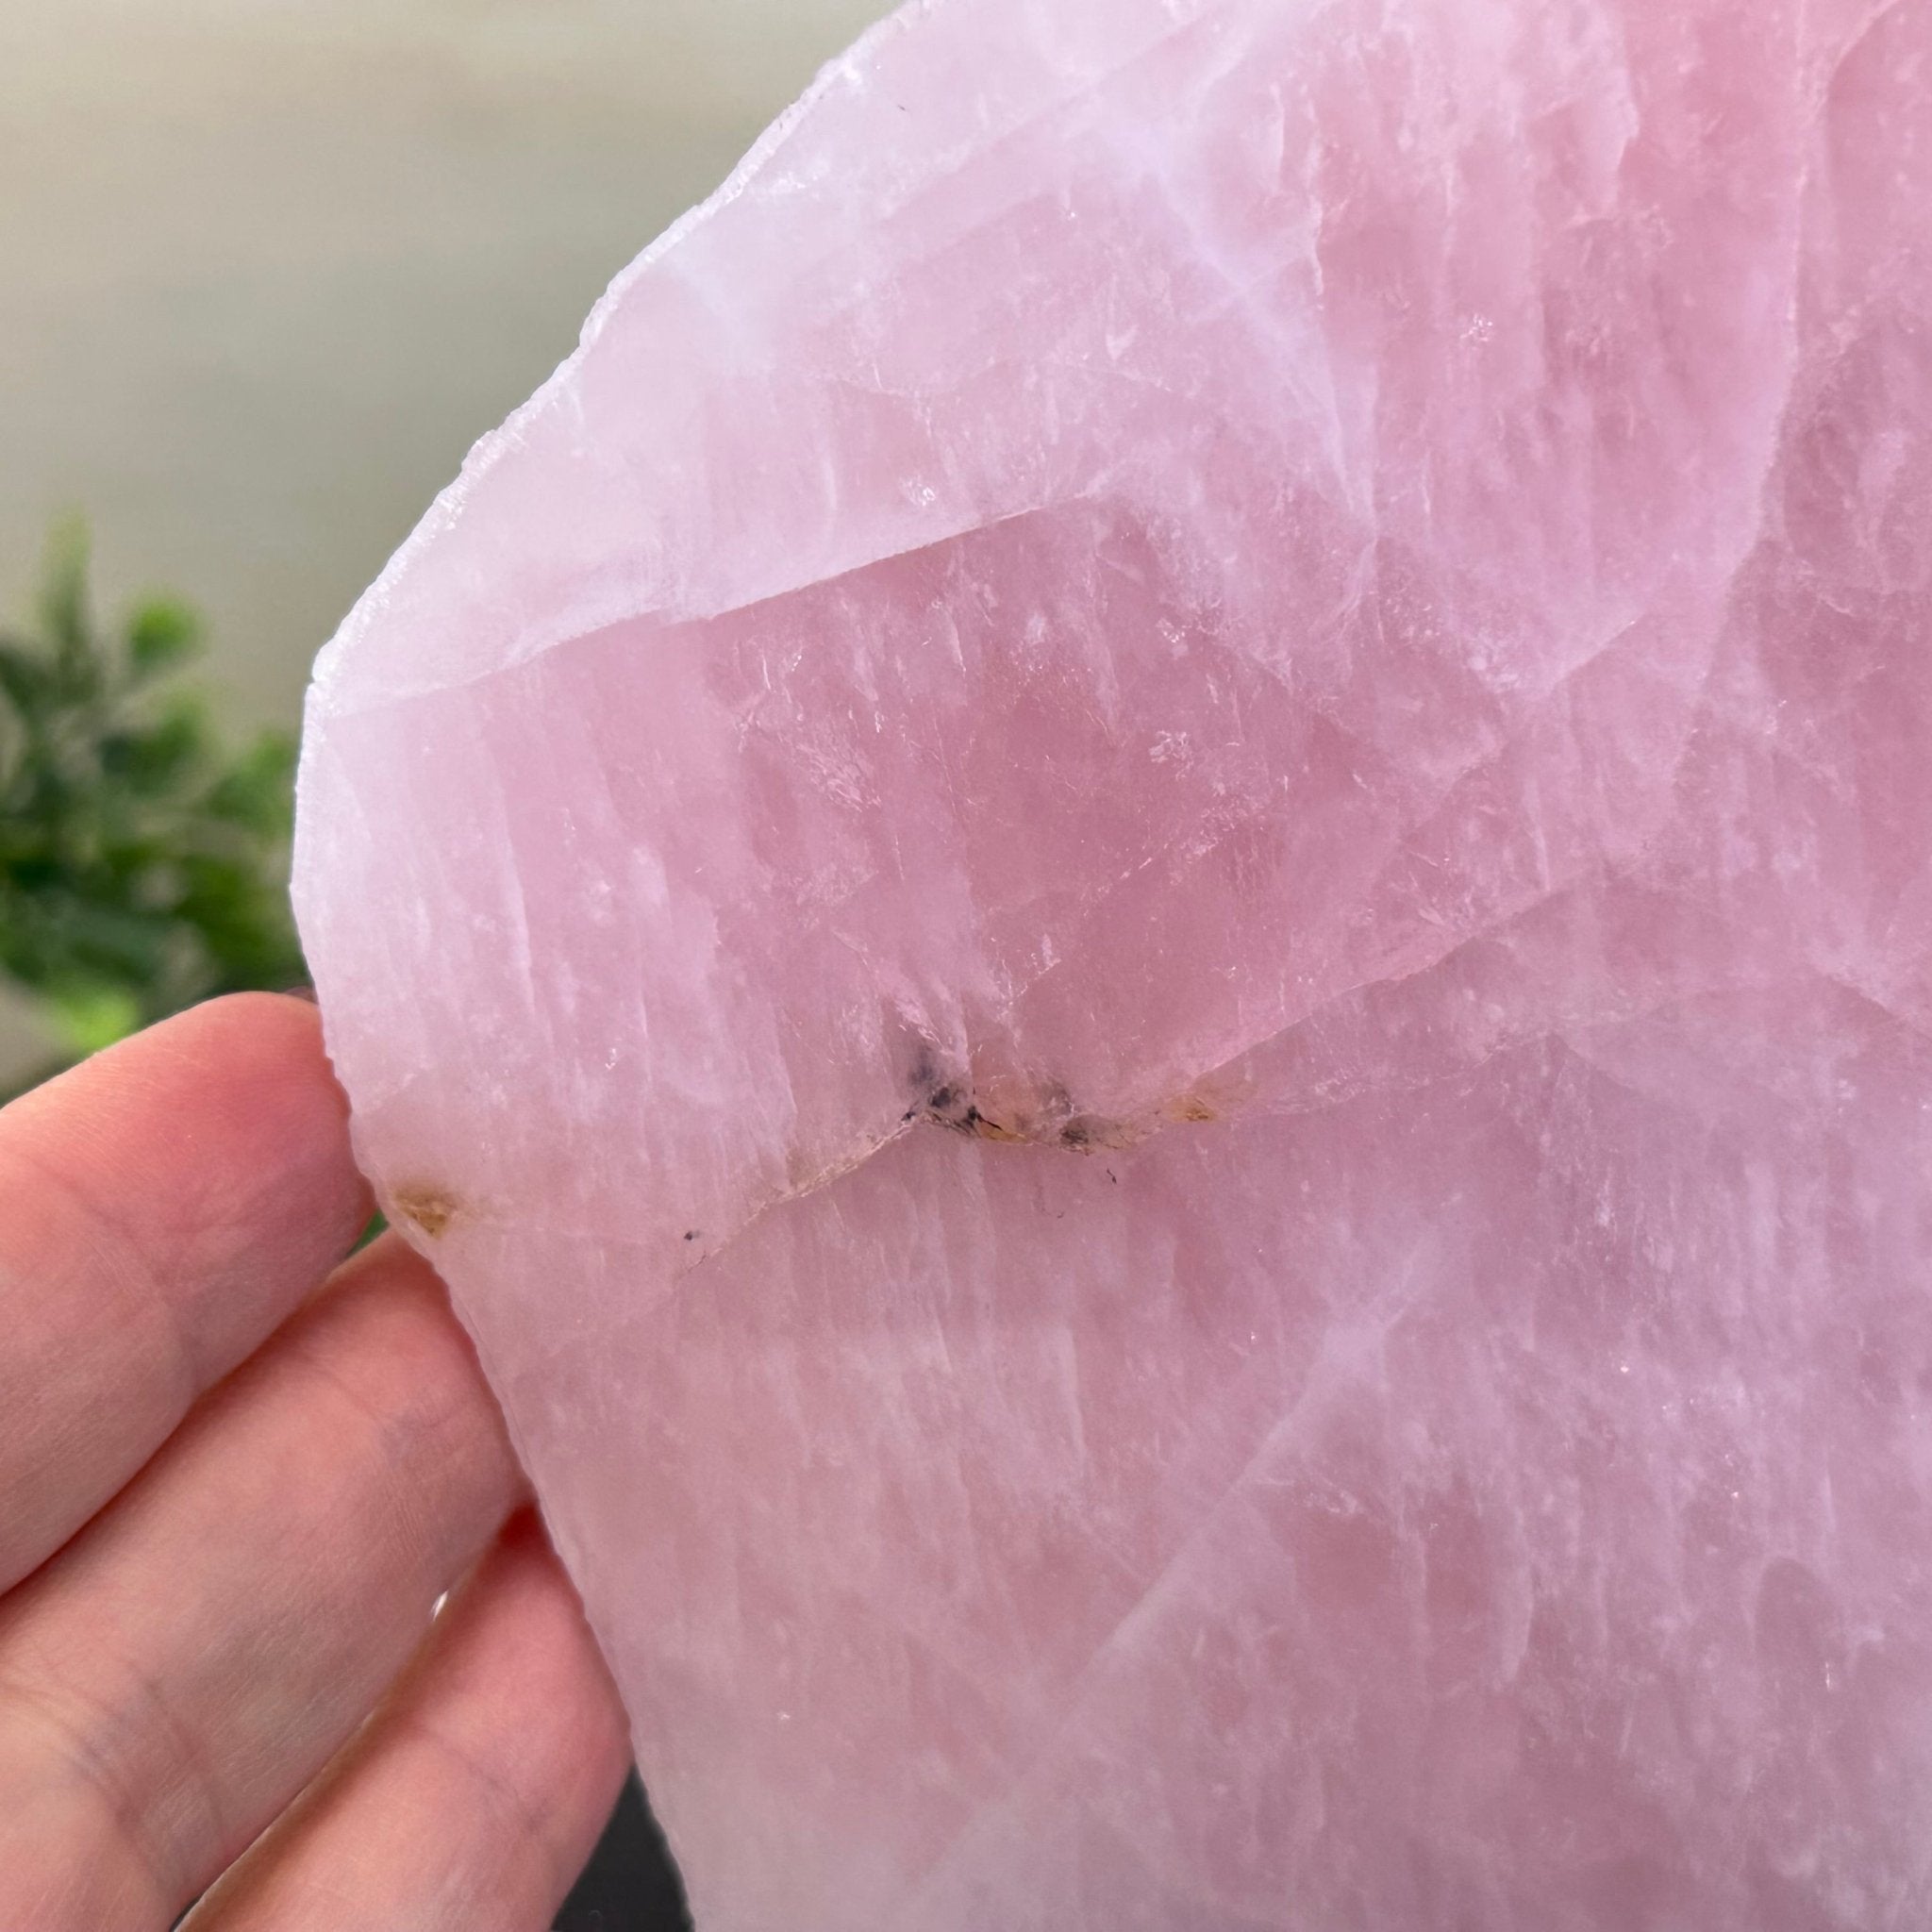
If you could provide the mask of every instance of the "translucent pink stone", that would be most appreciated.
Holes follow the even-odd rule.
[[[831,71],[720,196],[621,276],[569,365],[471,463],[322,658],[309,708],[297,886],[304,929],[367,1166],[454,1288],[627,1696],[641,1761],[708,1932],[1924,1932],[1932,1896],[1932,5],[1892,0],[942,0],[900,14]]]

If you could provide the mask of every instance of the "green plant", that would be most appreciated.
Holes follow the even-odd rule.
[[[66,527],[51,544],[33,627],[0,631],[0,971],[42,1008],[63,1051],[75,1058],[196,1000],[224,991],[294,985],[305,975],[285,894],[294,749],[289,734],[268,730],[234,745],[215,727],[203,694],[179,675],[201,651],[202,626],[192,610],[172,598],[146,599],[112,632],[96,623],[89,594],[90,551],[84,528]]]

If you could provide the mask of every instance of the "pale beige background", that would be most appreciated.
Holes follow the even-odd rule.
[[[675,215],[716,185],[758,130],[887,0],[0,0],[0,603],[20,608],[49,521],[70,506],[90,514],[110,600],[145,585],[180,589],[215,625],[217,675],[235,718],[293,718],[311,655],[478,436],[533,389],[572,346],[583,313],[610,276]]]

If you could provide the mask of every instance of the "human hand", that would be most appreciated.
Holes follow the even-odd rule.
[[[569,1586],[536,1525],[496,1408],[434,1274],[392,1236],[337,1268],[370,1213],[310,1006],[250,994],[203,1007],[101,1056],[0,1111],[0,1927],[8,1932],[160,1932],[207,1887],[192,1932],[546,1928],[610,1809],[628,1760],[622,1713]]]

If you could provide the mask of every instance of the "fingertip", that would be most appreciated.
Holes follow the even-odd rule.
[[[546,1926],[594,1847],[630,1767],[627,1729],[615,1689],[570,1584],[531,1510],[515,1517],[443,1612],[421,1656],[334,1764],[212,1890],[191,1923],[195,1932],[256,1932],[314,1923],[418,1926],[424,1932],[535,1932]]]
[[[243,993],[209,1002],[102,1052],[0,1112],[0,1318],[9,1341],[0,1363],[0,1491],[11,1503],[0,1524],[0,1588],[42,1560],[142,1464],[199,1394],[248,1356],[316,1288],[366,1225],[374,1203],[350,1152],[347,1104],[329,1066],[315,1008],[279,994]]]
[[[326,1054],[318,1008],[285,993],[242,992],[212,999],[109,1046],[21,1097],[1,1114],[0,1150],[14,1144],[61,1167],[105,1167],[117,1193],[139,1212],[145,1168],[178,1170],[181,1152],[193,1156],[193,1167],[178,1177],[223,1182],[230,1165],[253,1176],[300,1167],[310,1220],[319,1211],[362,1225],[371,1210],[371,1192],[355,1167],[348,1136],[348,1104]],[[177,1215],[184,1199],[173,1188],[154,1204]]]

